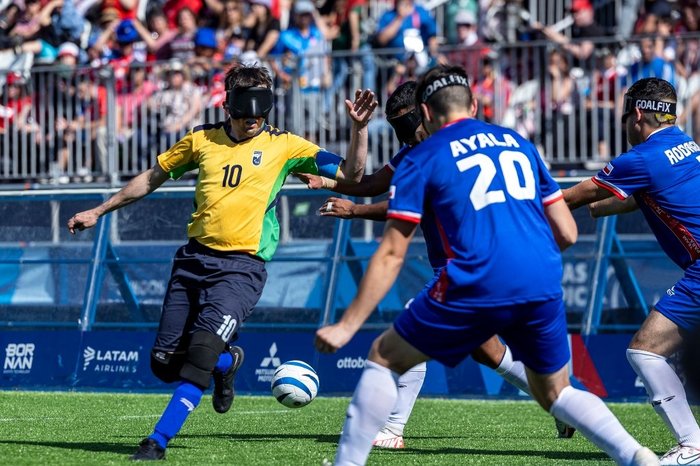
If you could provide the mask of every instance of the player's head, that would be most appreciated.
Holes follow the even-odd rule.
[[[416,91],[416,106],[420,108],[423,125],[430,135],[444,125],[456,119],[473,117],[476,112],[476,101],[473,97],[466,72],[461,66],[446,66],[440,65],[431,69],[420,78]]]
[[[412,146],[422,141],[426,136],[422,123],[419,110],[415,105],[415,93],[417,85],[415,81],[408,81],[398,86],[388,99],[385,106],[385,112],[387,116],[387,120],[392,127],[399,141],[403,144]]]
[[[659,78],[645,78],[636,82],[629,88],[624,97],[622,122],[626,125],[628,142],[633,146],[645,141],[650,133],[661,127],[669,126],[676,124],[676,107],[677,97],[675,89],[669,82]]]
[[[255,65],[250,66],[242,65],[236,65],[227,71],[225,78],[226,99],[222,105],[230,117],[233,127],[248,137],[255,135],[273,107],[272,80],[267,70],[263,67]]]

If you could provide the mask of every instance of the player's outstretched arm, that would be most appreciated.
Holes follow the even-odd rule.
[[[638,207],[635,198],[630,195],[626,200],[620,200],[614,196],[607,199],[589,204],[589,212],[593,218],[627,213],[636,210]]]
[[[566,203],[572,211],[573,210],[587,204],[608,198],[613,195],[611,192],[597,185],[590,179],[581,182],[570,188],[562,190]]]
[[[385,221],[388,208],[388,201],[384,201],[372,204],[357,204],[347,199],[331,197],[319,208],[319,215],[324,216],[341,218],[346,219],[358,218],[377,221]]]
[[[361,282],[357,295],[345,312],[338,323],[321,328],[316,332],[315,345],[319,352],[332,353],[344,346],[359,329],[393,285],[403,264],[404,258],[409,244],[415,232],[417,224],[400,220],[390,219],[387,224],[382,241],[369,263],[368,269]]]
[[[372,197],[386,193],[389,189],[393,175],[393,171],[388,166],[384,166],[379,170],[371,174],[362,176],[360,182],[356,184],[345,183],[330,179],[322,176],[305,173],[299,173],[295,175],[311,189],[327,189],[342,194],[351,196]]]
[[[545,206],[544,212],[554,236],[554,238],[561,251],[565,250],[576,242],[578,235],[577,226],[569,208],[563,199],[557,201]]]
[[[358,89],[355,93],[355,101],[345,100],[348,114],[352,121],[351,138],[347,158],[341,163],[338,178],[351,183],[359,183],[363,175],[367,156],[368,146],[368,134],[367,125],[372,115],[378,104],[372,91],[368,90],[362,91]]]
[[[131,180],[128,184],[102,204],[92,209],[75,214],[68,222],[67,226],[70,232],[74,235],[76,230],[81,231],[94,226],[102,215],[127,205],[140,199],[152,192],[166,181],[169,176],[157,163],[153,167],[141,173]]]

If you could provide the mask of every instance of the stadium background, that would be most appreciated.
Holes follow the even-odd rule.
[[[29,1],[4,5],[0,25],[0,111],[0,348],[4,349],[1,388],[156,390],[165,388],[149,373],[148,357],[174,250],[183,242],[192,201],[193,177],[169,183],[146,199],[103,218],[96,229],[71,237],[64,226],[72,213],[97,204],[135,174],[149,166],[158,153],[194,124],[221,119],[222,73],[229,62],[261,60],[276,76],[276,103],[270,120],[341,154],[347,149],[348,122],[341,103],[354,89],[369,83],[383,103],[393,87],[436,61],[463,64],[471,75],[483,119],[513,127],[536,143],[563,187],[592,174],[627,144],[620,124],[620,98],[629,82],[651,74],[671,80],[679,89],[681,126],[697,136],[700,109],[697,1],[435,1],[423,3],[432,18],[418,18],[419,38],[392,49],[379,42],[383,14],[392,15],[393,1],[314,3],[311,18],[320,36],[295,50],[295,31],[310,12],[305,1],[138,1],[130,8],[110,1]],[[313,192],[291,179],[278,207],[281,226],[281,245],[269,268],[269,281],[259,305],[240,336],[248,360],[236,380],[239,391],[267,394],[272,368],[287,359],[304,359],[318,368],[325,394],[351,392],[359,375],[372,337],[386,326],[431,274],[421,237],[416,239],[399,280],[359,336],[335,356],[319,356],[311,348],[314,329],[335,320],[351,300],[383,227],[379,223],[323,219],[314,214],[328,193]],[[640,398],[644,392],[624,357],[624,347],[652,305],[681,274],[662,253],[639,214],[593,221],[584,210],[575,212],[581,233],[579,243],[565,253],[564,280],[575,383],[607,398]],[[491,371],[468,360],[452,371],[431,363],[423,393],[438,395],[519,396]],[[380,111],[371,124],[368,173],[382,166],[399,147]],[[265,52],[250,35],[254,5],[262,5],[282,29],[280,44]],[[352,16],[359,18],[359,34],[354,40],[331,40],[334,34],[347,30]],[[186,6],[194,11],[191,20],[174,18]],[[158,10],[171,24],[156,32]],[[157,47],[163,36],[172,39],[167,51]],[[276,30],[269,20],[263,34]]]

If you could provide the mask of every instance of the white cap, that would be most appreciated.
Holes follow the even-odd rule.
[[[476,25],[477,23],[475,15],[471,11],[465,10],[460,10],[455,17],[455,24],[460,25],[458,24],[463,24]]]
[[[74,43],[70,42],[65,42],[60,45],[57,55],[60,59],[61,56],[68,55],[72,56],[76,58],[80,56],[80,50],[78,46]]]

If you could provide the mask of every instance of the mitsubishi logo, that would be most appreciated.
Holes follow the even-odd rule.
[[[280,358],[276,357],[277,349],[276,342],[273,342],[269,349],[269,357],[265,357],[261,362],[260,367],[269,367],[271,364],[275,368],[281,365]]]

